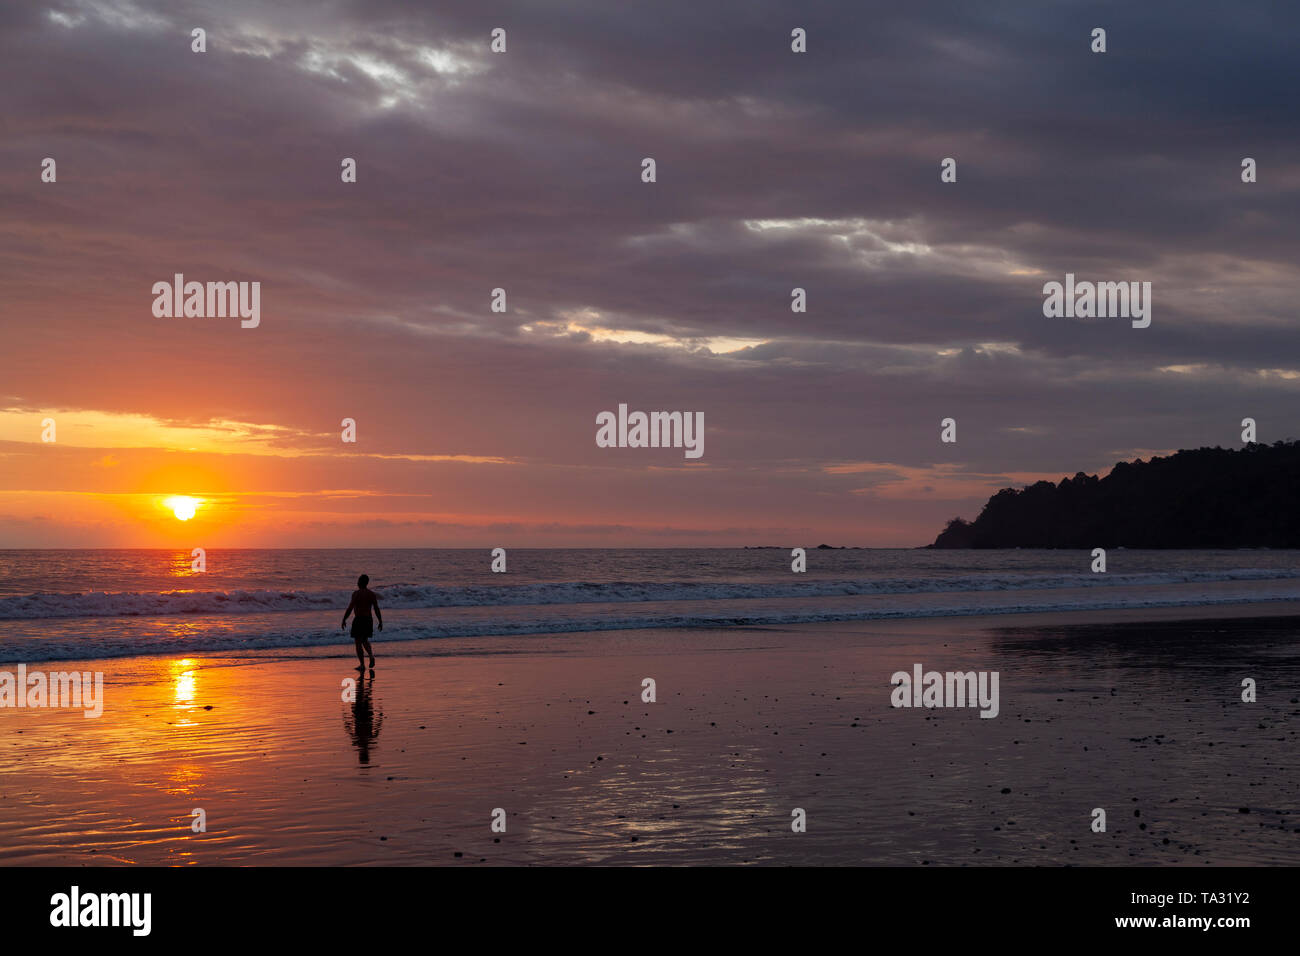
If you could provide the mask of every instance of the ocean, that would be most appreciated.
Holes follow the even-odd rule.
[[[1090,552],[1033,550],[808,549],[806,573],[792,573],[790,549],[509,549],[507,573],[492,573],[486,549],[279,550],[259,549],[208,550],[205,572],[193,573],[188,550],[0,550],[0,662],[86,660],[147,654],[215,654],[253,650],[345,645],[351,640],[338,624],[359,573],[368,573],[384,614],[385,630],[374,639],[378,653],[385,642],[436,638],[672,627],[745,626],[1042,611],[1208,605],[1300,598],[1300,551],[1110,551],[1106,573],[1092,573]]]

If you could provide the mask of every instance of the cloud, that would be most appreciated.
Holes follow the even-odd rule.
[[[1236,443],[1242,416],[1258,418],[1262,440],[1281,437],[1300,411],[1294,293],[1300,275],[1300,184],[1290,45],[1300,12],[1273,7],[1267,17],[1211,4],[804,4],[797,10],[776,2],[503,4],[70,2],[0,10],[1,203],[0,262],[6,293],[5,405],[21,416],[61,413],[89,428],[66,439],[117,465],[84,470],[86,491],[143,468],[121,449],[141,447],[157,467],[183,454],[224,493],[352,487],[402,497],[421,468],[435,468],[441,502],[477,522],[503,508],[536,525],[559,513],[567,526],[650,530],[804,528],[866,544],[927,542],[952,510],[975,511],[992,480],[1105,469],[1118,450]],[[705,411],[708,469],[594,447],[594,414],[619,403]],[[1153,282],[1153,326],[1044,319],[1041,284],[1064,276]],[[260,280],[264,321],[255,331],[223,319],[153,319],[150,286],[179,272],[198,280]],[[45,448],[0,455],[0,486],[35,488]],[[832,471],[846,460],[897,471],[888,493]],[[334,439],[343,416],[358,420],[362,447],[343,449]],[[3,438],[31,443],[30,422],[5,420]],[[1111,52],[1090,54],[1088,32],[1105,22]],[[959,443],[940,446],[939,420],[957,417]],[[808,54],[788,51],[794,21],[809,32]],[[1258,159],[1259,183],[1240,182],[1241,157]],[[508,53],[488,51],[493,26],[508,29]],[[659,182],[640,183],[642,157],[657,158]],[[39,182],[39,161],[57,159],[58,183]],[[958,183],[940,183],[939,161],[957,159]],[[190,52],[192,27],[208,30],[208,53]],[[342,158],[357,159],[357,183],[339,181]],[[807,289],[808,312],[790,312],[793,287]],[[496,287],[508,290],[508,312],[489,311]],[[890,512],[880,497],[916,500]]]

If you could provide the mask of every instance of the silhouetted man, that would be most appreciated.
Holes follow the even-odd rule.
[[[376,594],[368,589],[369,575],[361,574],[358,580],[358,589],[353,594],[342,620],[341,629],[346,626],[349,615],[355,613],[351,631],[359,663],[357,670],[362,671],[365,663],[363,651],[369,656],[369,665],[372,670],[374,666],[374,656],[369,641],[374,629],[371,614],[372,607],[381,632],[383,627],[381,615]]]

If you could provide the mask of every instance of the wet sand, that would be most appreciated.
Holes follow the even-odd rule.
[[[342,700],[342,680],[357,677],[350,649],[330,648],[233,656],[129,658],[43,668],[103,670],[106,702],[100,719],[60,710],[0,710],[0,864],[439,865],[583,864],[1208,865],[1299,863],[1300,605],[1268,605],[882,621],[772,628],[631,631],[384,643],[377,634],[378,673],[354,702]],[[1000,673],[1000,715],[982,720],[977,709],[892,708],[890,676],[919,662],[925,670],[992,670]],[[1241,680],[1257,681],[1258,702],[1241,702]],[[639,699],[647,676],[657,683],[657,703]],[[1106,810],[1107,832],[1092,832],[1092,810]],[[207,833],[191,831],[193,809],[206,812]],[[807,831],[791,832],[795,808],[806,811]],[[490,829],[497,808],[505,811],[505,833]]]

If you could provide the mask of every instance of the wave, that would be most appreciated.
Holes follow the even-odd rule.
[[[398,584],[377,589],[383,609],[505,606],[725,600],[1028,590],[1067,588],[1300,579],[1300,569],[1243,568],[1114,574],[982,574],[937,578],[920,577],[843,580],[805,580],[750,582],[561,582],[512,585],[443,587],[426,584]],[[169,591],[145,593],[38,593],[0,598],[0,620],[28,620],[64,618],[141,617],[187,614],[233,614],[344,610],[351,591],[319,591],[238,589],[227,591]]]
[[[1295,599],[1261,594],[1211,597],[1202,594],[1152,598],[1129,596],[1114,600],[1063,600],[931,607],[851,608],[830,611],[809,609],[709,615],[697,613],[552,618],[545,621],[512,620],[429,622],[391,626],[376,636],[379,645],[442,638],[464,638],[641,629],[751,627],[934,617],[952,617],[1090,610],[1233,605]],[[301,648],[347,648],[345,656],[351,656],[351,638],[337,629],[289,630],[249,633],[231,629],[184,634],[169,633],[142,640],[138,635],[118,638],[103,635],[71,640],[47,639],[7,641],[0,645],[0,661],[8,663],[104,659],[159,654],[214,654]]]

